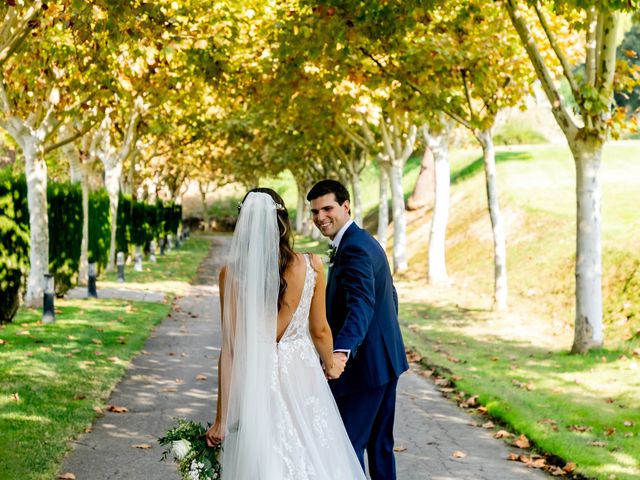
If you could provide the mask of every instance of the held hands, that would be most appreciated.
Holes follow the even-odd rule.
[[[206,440],[207,446],[212,447],[216,447],[221,443],[224,438],[224,434],[222,430],[221,423],[216,419],[215,423],[212,425],[206,433]]]
[[[347,354],[343,352],[333,352],[333,364],[330,368],[325,367],[325,375],[328,380],[338,379],[343,372],[346,366],[347,358]]]

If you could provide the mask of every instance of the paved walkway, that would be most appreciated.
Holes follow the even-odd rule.
[[[128,407],[128,413],[107,412],[94,423],[92,430],[75,441],[73,450],[64,462],[61,472],[73,472],[78,480],[163,480],[180,479],[172,462],[160,462],[161,448],[156,441],[176,417],[186,417],[203,423],[214,420],[216,367],[220,339],[217,276],[230,237],[215,237],[211,254],[201,266],[197,280],[188,293],[176,301],[171,316],[154,330],[141,354],[133,361],[125,378],[114,390],[107,404]],[[529,469],[519,463],[505,460],[510,449],[502,441],[492,438],[489,431],[469,425],[473,419],[441,395],[432,382],[410,371],[402,376],[399,384],[396,428],[397,466],[399,480],[456,480],[541,479],[547,477],[542,472]],[[455,451],[465,452],[465,458],[452,458]],[[152,448],[142,449],[133,446],[147,443]]]

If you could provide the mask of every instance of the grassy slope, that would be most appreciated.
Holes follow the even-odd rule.
[[[640,479],[640,432],[638,358],[640,319],[640,254],[637,247],[640,230],[636,206],[640,204],[640,162],[640,144],[607,146],[601,175],[603,186],[603,290],[607,350],[576,357],[567,354],[572,338],[575,241],[575,175],[572,157],[567,147],[548,145],[502,149],[497,155],[500,201],[507,228],[510,296],[510,311],[500,316],[490,311],[493,287],[492,238],[487,210],[482,163],[479,151],[451,151],[453,189],[447,248],[447,265],[453,284],[439,288],[425,285],[429,212],[423,211],[408,215],[410,271],[396,280],[402,297],[401,316],[407,343],[425,355],[424,363],[455,379],[457,388],[480,395],[491,415],[534,440],[539,448],[578,463],[580,473],[600,478]],[[368,170],[363,181],[365,210],[374,218],[378,187],[373,169]],[[286,175],[271,183],[284,196],[287,205],[295,205],[295,187]],[[419,159],[414,157],[405,169],[405,192],[409,192],[417,174]],[[587,428],[586,432],[572,431],[572,424]],[[606,442],[604,447],[588,445],[593,441]]]

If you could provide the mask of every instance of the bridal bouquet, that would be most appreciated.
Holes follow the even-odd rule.
[[[221,476],[221,466],[219,462],[221,447],[208,447],[205,438],[206,428],[200,424],[182,419],[177,419],[177,426],[170,429],[157,441],[163,446],[167,447],[162,456],[163,461],[172,453],[174,459],[179,465],[179,469],[183,480],[219,480]]]

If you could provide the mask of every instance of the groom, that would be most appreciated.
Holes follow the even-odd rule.
[[[315,224],[323,235],[329,238],[335,250],[331,257],[326,293],[327,303],[327,315],[334,339],[334,356],[337,361],[346,362],[346,367],[340,379],[331,381],[330,385],[351,442],[364,470],[364,452],[367,452],[371,480],[392,480],[396,478],[393,448],[393,429],[397,382],[400,374],[409,369],[398,322],[398,300],[385,252],[374,238],[350,219],[349,193],[341,183],[333,180],[322,180],[312,187],[307,196]]]

